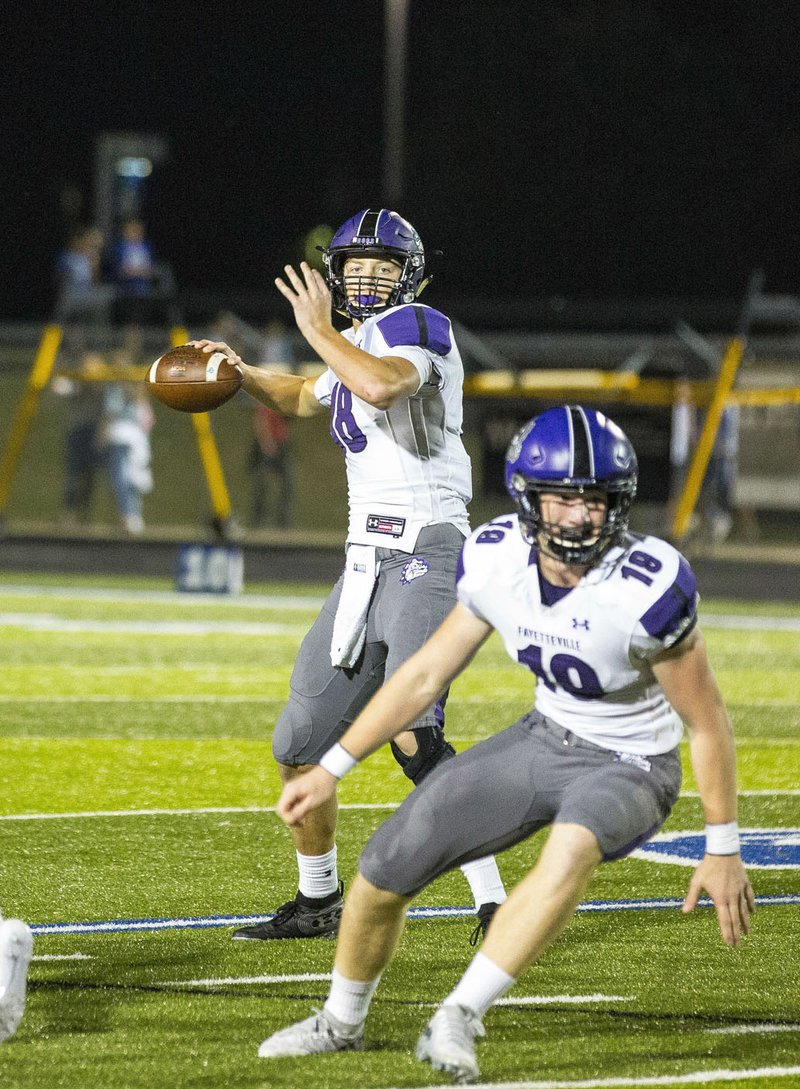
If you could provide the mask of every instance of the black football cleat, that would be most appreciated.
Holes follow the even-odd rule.
[[[337,891],[322,899],[314,899],[306,897],[298,891],[296,897],[279,907],[271,919],[260,923],[239,928],[232,932],[232,940],[263,940],[296,939],[323,937],[335,937],[338,931],[344,904],[343,899],[343,882],[340,881]]]
[[[469,941],[470,945],[474,947],[484,938],[491,922],[500,904],[490,902],[482,905],[477,911],[478,923],[471,935]]]

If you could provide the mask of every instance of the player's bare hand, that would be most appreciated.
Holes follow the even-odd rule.
[[[216,352],[221,352],[236,366],[242,369],[245,365],[240,357],[230,346],[225,343],[206,339],[197,339],[189,341],[192,346],[197,347],[209,354]]]
[[[682,907],[684,914],[694,910],[703,889],[709,894],[714,905],[723,939],[728,946],[738,946],[742,936],[748,934],[750,929],[750,917],[755,908],[755,899],[753,890],[739,855],[706,855],[695,871]]]
[[[276,286],[280,292],[292,305],[296,322],[300,332],[307,336],[310,333],[332,328],[331,315],[331,296],[326,283],[321,274],[303,261],[300,265],[300,274],[290,265],[285,266],[285,280],[279,277],[275,281]]]
[[[277,813],[288,826],[301,825],[306,814],[334,796],[336,789],[337,779],[321,767],[314,767],[306,773],[292,780],[285,785],[277,806]]]

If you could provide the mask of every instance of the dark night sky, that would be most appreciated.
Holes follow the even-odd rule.
[[[770,291],[800,291],[799,6],[716,0],[701,5],[651,0],[544,0],[489,4],[475,0],[411,0],[408,71],[408,160],[406,194],[398,209],[414,222],[428,245],[444,250],[438,277],[448,292],[503,297],[738,296],[753,266],[763,266]],[[45,317],[52,300],[52,263],[64,233],[58,196],[67,182],[80,186],[90,215],[93,143],[97,132],[129,130],[158,133],[168,138],[171,156],[153,175],[146,211],[152,239],[187,289],[273,295],[272,278],[297,252],[297,240],[315,222],[336,224],[360,207],[381,202],[383,41],[381,0],[273,0],[269,3],[146,2],[44,3],[19,4],[4,50],[2,134],[4,154],[2,217],[6,254],[0,301],[0,319]]]

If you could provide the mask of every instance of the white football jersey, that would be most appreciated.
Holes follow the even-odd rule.
[[[377,409],[351,393],[329,368],[317,381],[314,392],[320,403],[331,408],[331,435],[345,453],[349,500],[348,541],[414,552],[418,531],[430,524],[452,523],[466,535],[470,532],[466,507],[471,497],[471,464],[461,439],[463,415],[462,391],[463,367],[448,317],[429,307],[415,303],[394,307],[367,319],[357,330],[350,328],[342,334],[359,348],[378,357],[399,356],[409,360],[419,373],[419,388],[413,396],[398,401],[387,410]]]
[[[698,599],[694,574],[683,556],[664,540],[650,536],[628,535],[622,545],[614,547],[571,590],[548,606],[543,599],[547,591],[540,579],[536,549],[524,542],[515,513],[495,520],[477,529],[464,545],[458,575],[458,599],[464,607],[497,629],[511,658],[527,666],[536,676],[535,708],[574,734],[613,751],[651,756],[669,751],[681,740],[683,725],[655,678],[649,661],[688,632],[696,621]]]

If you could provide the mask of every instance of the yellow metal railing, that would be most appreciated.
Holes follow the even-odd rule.
[[[0,461],[0,517],[4,514],[25,440],[38,407],[40,395],[50,380],[63,336],[63,328],[55,324],[45,327],[23,395],[15,413]],[[192,421],[203,471],[206,479],[214,517],[218,523],[224,523],[232,514],[232,505],[208,413],[192,414]],[[144,381],[148,367],[106,365],[95,368],[91,375],[75,372],[63,372],[82,381]],[[189,332],[183,327],[177,326],[170,331],[171,346],[177,346],[188,342]]]
[[[17,408],[0,461],[0,516],[4,515],[17,466],[31,422],[37,411],[40,394],[49,381],[62,339],[62,327],[52,324],[45,328],[22,398]]]
[[[742,390],[732,389],[747,345],[743,337],[735,337],[728,343],[718,377],[712,380],[701,380],[644,378],[632,373],[598,370],[550,369],[484,372],[465,377],[464,395],[477,398],[536,398],[569,401],[575,399],[668,407],[680,402],[707,409],[705,420],[675,511],[671,531],[673,539],[679,540],[686,535],[700,492],[725,408],[732,405],[752,407],[800,403],[800,387],[767,388]]]

